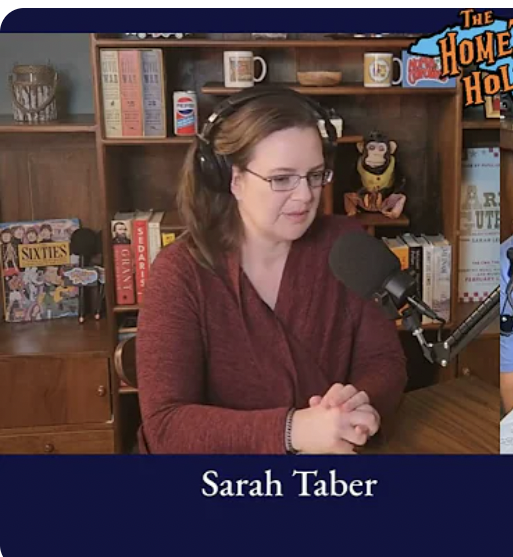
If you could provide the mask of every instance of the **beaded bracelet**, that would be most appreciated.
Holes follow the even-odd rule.
[[[296,409],[293,408],[289,410],[286,418],[285,433],[285,446],[287,454],[298,454],[298,452],[293,448],[291,439],[292,425],[292,419]]]

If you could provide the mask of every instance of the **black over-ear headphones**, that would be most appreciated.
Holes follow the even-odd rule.
[[[231,177],[231,164],[226,156],[215,154],[213,147],[214,130],[218,124],[242,106],[251,101],[262,96],[277,95],[287,95],[296,97],[311,108],[317,120],[323,121],[327,137],[323,137],[323,146],[325,157],[329,160],[333,159],[337,143],[337,136],[335,128],[331,122],[328,112],[318,103],[307,96],[288,88],[275,86],[271,87],[261,86],[255,86],[232,95],[219,104],[206,121],[198,138],[198,143],[196,153],[196,160],[197,170],[203,175],[205,185],[217,192],[229,192]]]

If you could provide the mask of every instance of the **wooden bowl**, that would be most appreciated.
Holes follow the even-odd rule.
[[[341,82],[342,78],[342,72],[338,71],[312,71],[310,72],[297,72],[297,78],[299,83],[304,86],[333,86],[337,85]]]

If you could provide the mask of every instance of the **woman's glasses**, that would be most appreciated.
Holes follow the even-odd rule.
[[[302,178],[305,178],[310,188],[318,188],[327,185],[333,179],[333,171],[328,169],[313,171],[303,176],[296,174],[284,174],[267,177],[262,176],[246,168],[245,171],[269,183],[273,191],[281,192],[294,190],[299,184]]]

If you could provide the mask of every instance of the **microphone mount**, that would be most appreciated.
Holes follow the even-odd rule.
[[[491,324],[494,320],[499,318],[500,287],[497,287],[445,340],[433,344],[426,341],[422,324],[423,309],[415,299],[407,300],[411,303],[399,313],[390,295],[386,292],[377,294],[374,299],[383,305],[385,311],[393,319],[402,319],[402,324],[418,341],[426,359],[431,363],[447,367],[452,359],[456,356],[475,338]],[[442,327],[445,322],[439,317]]]

